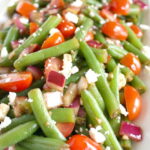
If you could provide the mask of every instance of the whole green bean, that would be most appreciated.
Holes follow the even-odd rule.
[[[132,81],[129,83],[134,87],[142,94],[146,91],[146,86],[144,82],[137,76],[134,76]]]
[[[92,85],[89,85],[88,89],[89,91],[94,97],[99,105],[99,106],[103,112],[105,110],[105,106],[104,101],[96,86],[95,84],[90,84]]]
[[[132,143],[130,139],[121,139],[120,142],[121,146],[126,150],[131,150],[132,148]]]
[[[6,48],[9,53],[12,49],[11,45],[11,41],[17,40],[17,39],[19,35],[19,31],[17,27],[13,26],[9,29],[9,30],[5,38],[3,45],[3,47],[7,47]]]
[[[98,80],[96,84],[104,100],[107,110],[108,111],[111,118],[115,118],[120,113],[119,104],[116,99],[110,88],[105,75],[104,73],[104,69],[101,63],[99,63],[96,57],[90,47],[84,42],[80,42],[80,48],[85,58],[87,63],[92,70],[101,75],[98,78]]]
[[[46,136],[62,140],[65,140],[65,137],[64,137],[56,126],[55,123],[56,122],[52,120],[48,112],[44,102],[43,97],[41,90],[37,88],[38,89],[34,89],[32,90],[28,93],[29,99],[30,97],[33,101],[34,102],[30,103],[31,105],[31,109],[32,107],[33,112],[38,123],[42,129]]]
[[[96,31],[95,38],[95,39],[101,43],[106,44],[107,42],[104,36],[100,31]]]
[[[81,96],[83,101],[83,106],[84,106],[87,113],[92,121],[93,125],[98,126],[96,125],[101,125],[104,131],[106,131],[110,133],[105,135],[106,137],[106,142],[104,143],[110,144],[107,146],[110,146],[112,150],[122,150],[122,148],[119,143],[110,125],[108,121],[104,115],[102,111],[99,107],[98,104],[95,99],[89,91],[85,90],[81,92]]]
[[[124,41],[123,44],[124,48],[128,51],[133,53],[138,56],[139,60],[140,58],[141,63],[146,64],[150,64],[150,59],[143,53],[137,48],[133,45],[130,43],[126,41]]]
[[[0,149],[3,149],[7,147],[15,144],[31,136],[38,128],[38,126],[36,122],[35,121],[32,121],[28,122],[24,124],[20,125],[17,127],[1,135],[0,136]]]
[[[15,145],[15,150],[28,150],[22,146],[18,145]]]
[[[50,57],[54,57],[59,56],[72,50],[75,50],[79,48],[79,44],[77,39],[75,38],[72,39],[67,41],[59,45],[49,48],[40,50],[36,52],[32,53],[20,58],[15,61],[14,65],[17,70],[21,70],[30,65],[34,65],[39,63]]]
[[[0,66],[4,66],[2,67],[9,66],[7,67],[12,66],[13,66],[13,63],[18,57],[23,50],[28,47],[32,44],[41,44],[46,37],[49,33],[50,29],[54,28],[55,27],[61,22],[61,18],[58,16],[50,16],[43,24],[34,34],[30,35],[28,39],[20,46],[11,53],[10,52],[9,56],[5,57],[4,58],[0,60]]]

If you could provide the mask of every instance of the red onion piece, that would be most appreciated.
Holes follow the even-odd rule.
[[[18,42],[20,41],[11,41],[11,45],[13,49],[19,48],[18,47],[20,43]]]
[[[0,74],[6,74],[11,72],[12,70],[12,68],[6,67],[0,67]]]
[[[100,48],[104,45],[94,40],[89,40],[91,41],[87,41],[87,44],[91,47],[96,48]]]
[[[131,139],[135,141],[141,141],[142,139],[142,129],[134,124],[132,123],[127,122],[123,121],[121,124],[120,131],[120,135],[123,135],[121,136],[125,135],[129,137]]]
[[[43,73],[38,67],[32,66],[28,66],[26,70],[32,73],[33,76],[35,80],[41,79],[41,78],[43,74]]]
[[[141,0],[133,0],[133,2],[141,7],[141,9],[147,9],[148,7],[148,5]]]
[[[79,111],[78,112],[78,116],[81,117],[85,117],[86,115],[86,113],[83,107],[80,107]]]

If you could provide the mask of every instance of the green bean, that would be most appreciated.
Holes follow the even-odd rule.
[[[28,39],[20,46],[11,53],[10,52],[9,56],[5,57],[4,58],[0,60],[0,66],[7,67],[8,65],[8,67],[13,65],[13,63],[18,57],[23,50],[28,47],[32,44],[41,44],[46,37],[49,33],[50,29],[54,28],[55,27],[61,22],[61,18],[58,16],[50,16],[43,24],[34,34],[30,35]]]
[[[72,50],[78,49],[79,48],[79,44],[77,39],[75,38],[72,39],[67,41],[59,45],[49,48],[40,50],[36,52],[32,53],[20,58],[15,61],[14,65],[17,70],[21,70],[30,65],[34,65],[39,63],[50,57],[59,56]]]
[[[122,150],[122,149],[112,129],[108,121],[104,115],[102,111],[98,105],[98,104],[90,92],[86,90],[85,90],[81,92],[81,96],[83,101],[83,105],[93,124],[93,125],[98,126],[96,125],[101,125],[103,129],[103,130],[108,132],[110,133],[105,135],[106,137],[106,142],[104,143],[108,144],[109,143],[108,147],[109,146],[110,146],[112,150]]]
[[[84,42],[80,42],[80,45],[81,51],[83,54],[85,58],[87,63],[92,70],[101,75],[98,78],[98,80],[96,84],[104,100],[107,110],[108,111],[111,118],[115,118],[120,113],[119,104],[116,100],[116,99],[110,88],[105,75],[104,73],[104,69],[101,63],[99,63],[90,47]]]
[[[95,84],[90,84],[92,85],[89,85],[88,89],[91,94],[93,95],[97,102],[102,111],[106,110],[105,109],[105,106],[104,101],[96,86]]]
[[[96,31],[95,39],[101,43],[106,44],[107,43],[105,38],[103,34],[99,31]]]
[[[22,142],[18,144],[24,147],[29,150],[58,150],[65,149],[65,146],[67,149],[67,144],[64,144],[66,143],[60,140],[49,138],[42,137],[38,136],[33,136],[29,138],[28,139],[23,141],[24,142]]]
[[[24,124],[20,125],[17,127],[1,135],[0,136],[0,149],[3,149],[7,147],[15,144],[31,136],[38,128],[38,126],[36,122],[35,121],[32,121],[28,122]]]
[[[132,81],[129,83],[134,87],[142,94],[146,91],[146,86],[144,82],[137,76],[134,76]]]
[[[126,39],[136,47],[141,50],[143,47],[143,45],[141,41],[140,40],[132,30],[131,28],[124,23],[122,24],[124,25],[128,32],[128,39]]]
[[[69,108],[56,108],[58,109],[54,109],[50,111],[50,112],[52,119],[56,121],[57,120],[59,122],[70,122],[74,123],[75,121],[75,115],[73,109]]]
[[[11,41],[17,40],[17,39],[19,35],[19,31],[17,27],[13,26],[9,29],[9,30],[5,38],[3,45],[3,47],[7,47],[6,48],[9,53],[12,49],[11,45]]]
[[[17,145],[15,145],[15,150],[27,150],[27,149],[21,146]]]
[[[16,9],[16,7],[18,3],[17,0],[13,5],[9,6],[8,6],[7,10],[7,14],[11,17],[14,13]]]
[[[116,61],[115,61],[112,57],[106,65],[106,68],[108,72],[113,72],[114,69],[117,65]]]
[[[123,44],[124,48],[128,51],[133,53],[138,56],[139,60],[140,58],[141,63],[146,64],[150,64],[150,59],[137,48],[133,45],[130,43],[126,41],[124,41]]]
[[[63,136],[55,125],[55,123],[51,118],[48,112],[44,102],[43,97],[41,90],[37,88],[38,89],[34,89],[32,90],[28,93],[29,99],[30,97],[33,101],[34,102],[30,103],[31,105],[31,109],[32,107],[33,112],[38,123],[42,129],[46,136],[58,139],[65,140],[64,136]]]
[[[127,51],[122,48],[119,47],[115,45],[108,45],[108,49],[107,47],[108,52],[112,57],[116,59],[120,59],[126,55],[127,53]]]
[[[130,139],[121,139],[120,142],[121,146],[126,150],[131,150],[132,148],[132,143]]]
[[[76,83],[81,77],[82,76],[84,75],[87,70],[87,68],[84,68],[82,69],[78,72],[70,76],[66,81],[66,85],[69,85],[71,83]]]
[[[43,80],[45,79],[40,79],[42,80],[38,80],[33,83],[29,88],[23,91],[16,93],[18,97],[19,96],[26,96],[29,91],[34,88],[38,88],[43,86],[45,81]],[[9,101],[8,94],[7,96],[0,100],[2,103],[8,103]]]
[[[3,133],[6,132],[18,126],[19,125],[20,125],[27,122],[32,121],[34,120],[34,116],[32,115],[26,114],[28,115],[24,115],[18,118],[11,119],[13,120],[12,121],[10,125],[0,131]]]
[[[81,25],[79,29],[76,33],[75,37],[80,41],[84,40],[86,35],[87,35],[87,34],[89,30],[93,25],[93,20],[89,19],[91,18],[86,18]]]
[[[132,4],[131,6],[130,4],[130,7],[128,15],[130,16],[131,14],[131,16],[134,15],[139,15],[141,12],[141,10],[139,6],[137,5]]]
[[[95,0],[85,0],[86,3],[93,6],[93,5],[97,7],[101,7],[102,5],[99,1]]]
[[[1,31],[0,32],[0,42],[3,42],[6,36],[7,32],[8,31],[3,30]]]

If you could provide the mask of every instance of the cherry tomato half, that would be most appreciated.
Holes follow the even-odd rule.
[[[107,9],[103,8],[103,9],[99,11],[100,16],[104,18],[104,19],[108,19],[110,21],[115,21],[116,20],[115,16],[112,12]]]
[[[64,0],[51,0],[51,1],[50,5],[54,8],[62,8],[66,5],[65,4]]]
[[[50,48],[50,47],[58,45],[64,42],[64,37],[60,31],[54,33],[50,36],[43,42],[41,50],[42,49]]]
[[[134,33],[138,36],[136,37],[141,38],[143,35],[142,31],[137,25],[133,25],[129,27],[134,31]]]
[[[58,26],[58,28],[61,32],[65,38],[68,38],[73,36],[75,32],[76,28],[76,26],[71,22],[63,20]]]
[[[129,13],[130,5],[130,4],[129,0],[111,0],[110,3],[110,9],[115,13],[119,15],[127,15]]]
[[[94,35],[92,31],[89,31],[85,37],[86,38],[83,40],[88,41],[94,40]]]
[[[72,136],[67,142],[70,146],[70,150],[102,150],[102,146],[99,144],[95,142],[91,139],[86,136],[82,135],[77,135],[79,134]]]
[[[0,75],[0,89],[11,92],[19,92],[24,90],[28,88],[28,86],[29,88],[32,82],[32,78],[33,78],[31,73],[29,72],[19,72],[17,73],[13,73]]]
[[[137,56],[136,57],[133,53],[129,53],[123,57],[120,61],[120,63],[124,65],[129,68],[137,75],[141,72],[141,64]]]
[[[39,25],[37,23],[33,22],[31,22],[29,26],[30,35],[34,33],[35,31],[36,33],[36,31],[39,27]]]
[[[126,86],[125,86],[124,90],[124,94],[126,106],[127,110],[129,114],[128,115],[129,120],[131,120],[131,121],[136,119],[139,115],[141,111],[142,104],[142,100],[140,95],[139,92],[133,87],[128,85]]]
[[[107,22],[102,26],[102,32],[111,38],[119,40],[126,40],[127,39],[128,33],[125,27],[121,24],[117,22],[111,21]]]

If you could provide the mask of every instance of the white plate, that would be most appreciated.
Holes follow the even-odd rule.
[[[140,76],[141,78],[145,83],[147,87],[147,89],[146,93],[142,96],[143,98],[143,102],[142,111],[140,117],[134,122],[138,125],[142,127],[144,136],[142,137],[144,137],[142,142],[136,143],[133,144],[133,150],[148,150],[150,145],[150,71],[148,71],[145,69],[144,68]],[[7,5],[10,0],[0,0],[0,22],[5,20],[5,14],[6,13],[2,13],[2,9],[4,11]],[[148,10],[144,12],[142,20],[143,24],[145,24],[150,25],[150,9],[148,9]],[[146,31],[144,34],[144,38],[143,41],[145,45],[149,45],[150,47],[150,31]],[[150,0],[145,0],[145,2],[149,3],[149,7],[150,5]]]

